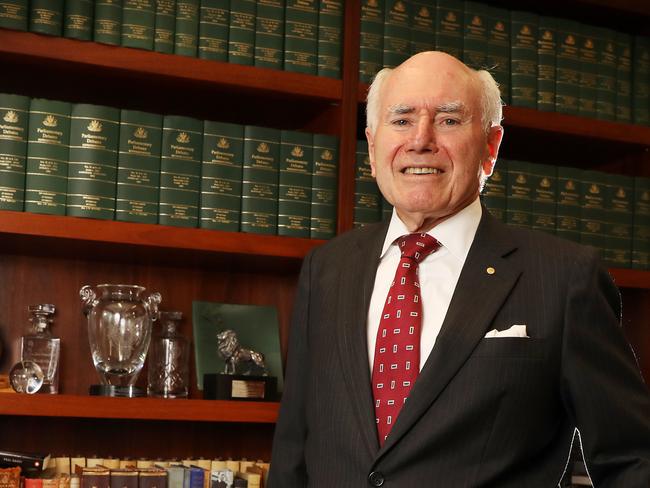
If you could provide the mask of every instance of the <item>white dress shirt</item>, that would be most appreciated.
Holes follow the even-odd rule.
[[[478,197],[475,201],[453,216],[434,227],[428,233],[441,243],[441,247],[435,252],[426,257],[418,266],[418,274],[422,299],[423,315],[420,344],[420,371],[433,348],[449,306],[458,280],[477,229],[483,211]],[[367,320],[367,337],[370,371],[372,372],[375,350],[376,337],[382,312],[388,292],[400,259],[400,254],[395,241],[409,232],[394,209],[381,253],[380,263],[377,269]]]

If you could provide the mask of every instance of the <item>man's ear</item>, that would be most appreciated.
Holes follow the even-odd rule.
[[[487,136],[487,147],[488,153],[487,157],[482,164],[483,173],[489,177],[492,173],[497,159],[500,146],[504,132],[503,126],[494,126],[489,129]]]
[[[366,126],[365,133],[368,144],[369,159],[371,167],[372,176],[376,178],[375,159],[375,155],[374,138],[373,134],[370,129]]]

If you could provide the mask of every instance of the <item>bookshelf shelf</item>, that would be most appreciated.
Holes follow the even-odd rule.
[[[162,399],[148,398],[136,398],[132,399],[67,395],[29,395],[10,393],[0,393],[0,415],[47,417],[93,418],[112,419],[183,421],[275,423],[280,405],[276,402],[253,402],[239,401]]]

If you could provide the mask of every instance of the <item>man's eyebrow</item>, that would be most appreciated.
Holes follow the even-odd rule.
[[[388,111],[389,115],[401,115],[413,113],[415,112],[415,107],[409,105],[403,104],[397,104],[388,108]]]
[[[458,101],[453,101],[455,102],[450,102],[439,105],[435,108],[435,113],[458,113],[465,114],[467,113],[467,109],[466,105],[462,102]]]

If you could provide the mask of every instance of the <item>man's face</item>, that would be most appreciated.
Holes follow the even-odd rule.
[[[442,53],[425,53],[408,61],[393,72],[385,82],[380,95],[379,119],[374,135],[366,129],[372,171],[385,198],[394,205],[400,217],[411,231],[426,230],[459,211],[477,198],[479,191],[481,173],[491,174],[501,138],[501,127],[492,128],[488,134],[481,120],[480,83],[461,63]]]

